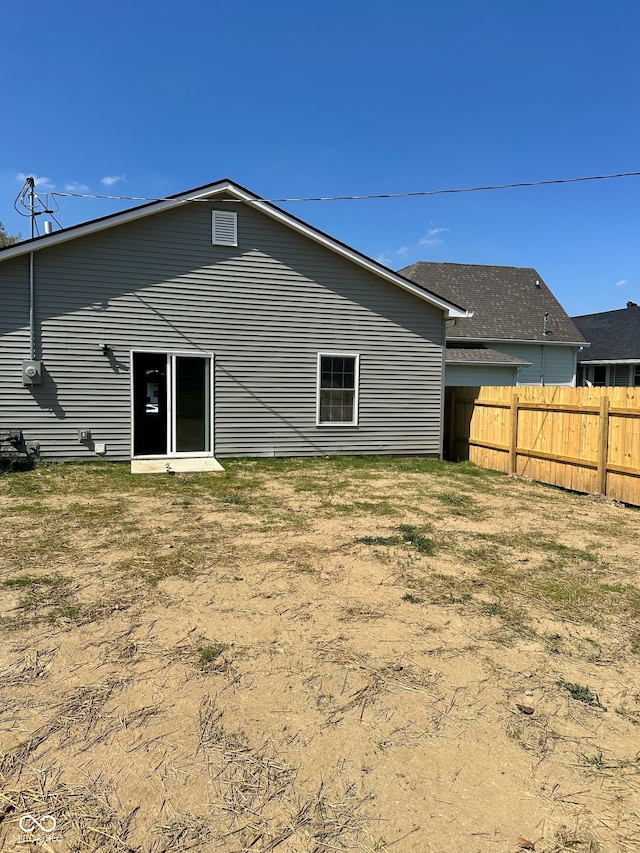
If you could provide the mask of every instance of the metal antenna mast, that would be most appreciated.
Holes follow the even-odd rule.
[[[28,205],[30,220],[30,238],[33,239],[35,235],[35,182],[34,177],[30,176],[26,178],[25,185],[28,201]]]
[[[58,201],[48,193],[45,193],[45,201],[35,192],[35,180],[34,176],[27,176],[20,192],[14,202],[14,208],[19,215],[30,218],[30,239],[40,236],[36,217],[45,214],[49,215],[61,229],[60,222],[56,219],[55,214],[59,209]],[[51,224],[45,221],[45,233],[50,233]]]

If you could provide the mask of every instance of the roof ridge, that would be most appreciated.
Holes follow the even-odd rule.
[[[483,264],[449,261],[428,261],[420,260],[409,266],[402,269],[410,269],[410,268],[422,265],[456,266],[467,267],[474,267],[494,269],[532,270],[539,275],[535,267],[529,266],[520,266],[500,264]]]
[[[640,306],[636,305],[632,305],[621,308],[598,312],[592,312],[587,314],[577,315],[572,315],[571,318],[572,320],[581,319],[592,317],[601,317],[607,315],[622,313],[626,313],[630,309],[636,308],[640,308]]]

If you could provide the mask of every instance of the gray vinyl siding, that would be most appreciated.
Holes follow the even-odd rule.
[[[516,366],[486,365],[447,364],[445,370],[445,385],[450,386],[507,386],[516,384]]]
[[[577,362],[577,353],[579,348],[565,347],[557,347],[549,346],[545,348],[544,381],[544,385],[554,385],[575,386],[576,382]]]
[[[44,362],[44,383],[29,390],[21,385],[21,361],[29,356],[28,305],[28,259],[23,257],[0,263],[0,429],[19,428],[51,458],[96,458],[92,450],[77,440],[77,429],[91,429],[93,440],[107,444],[107,459],[129,459],[131,451],[130,352],[143,349],[214,353],[214,449],[217,456],[353,453],[440,454],[443,312],[247,206],[196,203],[35,252],[36,309],[38,354]],[[316,426],[316,367],[318,351],[342,351],[360,354],[359,426]],[[238,210],[238,247],[211,245],[211,209]],[[104,341],[112,350],[107,356],[98,347]]]
[[[576,354],[577,348],[566,346],[555,346],[551,344],[533,343],[512,343],[500,341],[490,345],[504,353],[531,363],[530,365],[521,365],[518,375],[517,384],[522,385],[563,385],[570,386],[575,384]]]

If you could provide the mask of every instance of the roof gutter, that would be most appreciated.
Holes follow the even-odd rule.
[[[547,345],[552,344],[558,346],[586,348],[592,345],[584,341],[576,341],[572,342],[552,340],[521,339],[501,338],[486,338],[469,335],[462,337],[457,337],[447,336],[447,342],[475,342],[503,344],[524,344]]]
[[[533,362],[514,362],[484,361],[446,360],[446,364],[451,365],[451,364],[464,365],[469,367],[478,366],[488,367],[495,366],[517,367],[519,369],[526,366],[530,366]]]
[[[590,361],[580,360],[580,364],[587,365],[598,365],[621,364],[627,364],[631,365],[636,364],[640,364],[640,358],[622,358],[618,359],[611,359],[589,360]]]

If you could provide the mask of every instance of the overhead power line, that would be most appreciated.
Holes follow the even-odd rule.
[[[511,183],[504,184],[430,190],[396,193],[388,193],[353,195],[268,198],[259,198],[260,201],[275,203],[316,202],[406,198],[476,192],[545,186],[632,177],[640,177],[640,171],[633,171],[611,174]],[[51,196],[124,201],[154,202],[171,201],[176,201],[176,197],[150,197],[50,191]],[[210,202],[210,199],[196,198],[184,198],[183,202]],[[237,199],[220,199],[233,203],[237,203]]]

